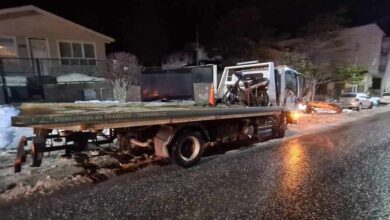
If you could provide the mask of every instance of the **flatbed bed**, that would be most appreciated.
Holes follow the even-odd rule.
[[[152,149],[155,156],[163,158],[170,158],[181,166],[188,167],[198,163],[206,147],[221,143],[226,143],[244,140],[255,140],[260,141],[269,138],[276,138],[283,137],[290,113],[282,107],[275,106],[259,107],[229,106],[221,105],[217,107],[199,106],[189,103],[130,103],[126,104],[112,103],[54,103],[50,104],[40,103],[21,104],[21,115],[12,118],[12,125],[16,127],[29,127],[34,128],[34,137],[28,138],[22,137],[18,149],[15,164],[15,171],[20,172],[22,164],[25,160],[26,154],[32,154],[32,166],[40,166],[44,151],[65,150],[65,155],[69,155],[87,150],[89,144],[100,145],[110,143],[115,143],[120,151],[127,151],[136,148],[145,148]],[[31,150],[26,151],[27,140],[32,142]],[[60,141],[64,145],[54,146],[53,141]],[[103,129],[108,129],[109,134],[104,134]]]
[[[21,115],[12,118],[12,125],[16,127],[28,127],[50,129],[56,129],[77,131],[113,128],[133,127],[155,125],[213,120],[226,119],[231,119],[241,117],[255,117],[267,115],[274,113],[279,113],[284,109],[281,107],[254,107],[232,106],[210,107],[198,106],[187,104],[182,105],[174,104],[169,104],[157,106],[151,106],[139,104],[95,104],[62,103],[58,104],[23,104],[21,107]]]

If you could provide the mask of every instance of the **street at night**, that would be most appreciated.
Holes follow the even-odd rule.
[[[324,1],[302,0],[297,1],[285,0],[256,1],[252,0],[131,0],[107,2],[85,2],[33,0],[0,0],[0,219],[206,219],[390,219],[390,14],[390,0],[328,0]]]
[[[390,147],[390,113],[383,113],[369,117],[328,130],[324,132],[296,137],[285,140],[281,139],[229,152],[223,155],[214,155],[204,158],[198,166],[187,169],[172,165],[161,167],[152,167],[133,173],[123,175],[95,185],[86,185],[23,201],[11,203],[0,208],[2,219],[110,219],[114,216],[119,219],[173,218],[178,219],[236,219],[240,218],[263,219],[388,219],[390,215]]]

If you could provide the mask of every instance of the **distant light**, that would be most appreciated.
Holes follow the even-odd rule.
[[[302,114],[298,111],[293,111],[291,114],[292,118],[296,123],[298,119],[302,117]]]

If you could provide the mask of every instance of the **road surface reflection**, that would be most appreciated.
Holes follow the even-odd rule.
[[[299,139],[294,139],[285,146],[286,148],[284,152],[283,159],[283,164],[284,172],[282,178],[282,191],[285,196],[290,197],[294,195],[299,189],[303,187],[304,183],[311,171],[309,162],[308,155],[305,148],[301,143]]]

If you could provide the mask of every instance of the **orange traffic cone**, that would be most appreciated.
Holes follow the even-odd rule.
[[[216,106],[216,102],[214,89],[214,85],[212,83],[211,86],[209,93],[209,97],[208,102],[210,106]]]

